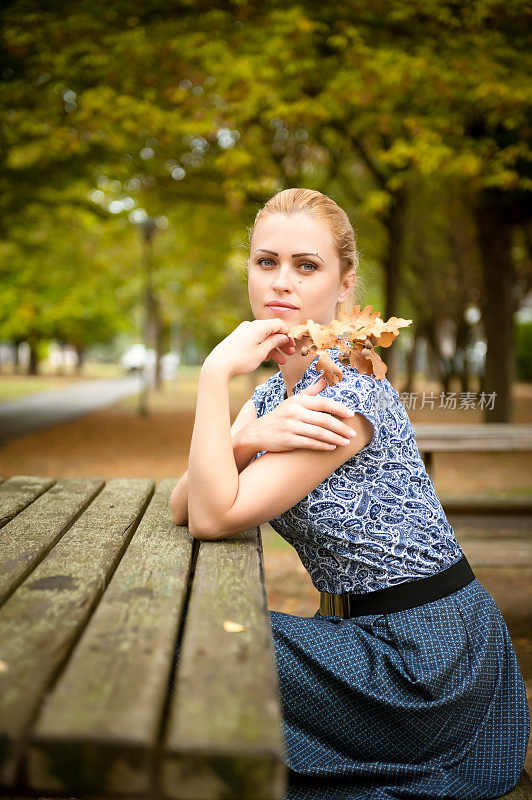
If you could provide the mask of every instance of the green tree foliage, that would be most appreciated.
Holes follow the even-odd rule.
[[[385,290],[385,315],[401,314],[411,233],[408,227],[409,196],[421,182],[428,187],[447,186],[466,186],[479,237],[485,278],[483,310],[489,345],[488,392],[500,384],[496,374],[502,374],[498,340],[509,346],[505,328],[512,322],[507,282],[513,280],[511,268],[497,271],[489,252],[497,250],[511,267],[512,229],[530,221],[530,53],[526,46],[527,8],[518,0],[496,5],[490,0],[463,3],[411,0],[389,4],[344,0],[332,5],[310,2],[165,2],[154,0],[140,8],[124,0],[48,4],[37,12],[21,0],[1,11],[4,32],[0,100],[8,113],[0,132],[0,179],[3,238],[8,242],[13,222],[24,216],[29,203],[84,205],[104,219],[112,215],[111,204],[131,199],[151,216],[165,215],[190,256],[190,275],[176,279],[188,321],[234,287],[232,239],[222,234],[225,251],[223,276],[200,289],[194,279],[209,270],[214,246],[202,237],[203,226],[220,232],[228,210],[235,232],[249,224],[258,205],[285,185],[306,185],[328,193],[348,209],[359,231],[362,254],[381,264]],[[222,335],[224,315],[200,317],[201,337]],[[98,202],[87,199],[99,175],[108,181]],[[195,203],[202,207],[191,231],[183,216]],[[166,276],[160,289],[163,309],[169,307]],[[167,231],[157,247],[172,242]]]
[[[106,341],[129,327],[129,315],[134,301],[126,284],[127,276],[136,268],[132,249],[123,235],[116,241],[117,225],[98,223],[92,214],[63,206],[42,214],[41,206],[27,206],[22,224],[13,224],[9,241],[0,245],[0,281],[5,289],[0,296],[0,338],[15,341],[27,340],[35,348],[40,340],[56,339],[75,345],[81,352],[89,343]]]
[[[357,187],[356,159],[361,160],[374,183],[361,205],[371,209],[384,223],[389,243],[382,260],[386,284],[386,315],[396,312],[405,232],[405,208],[409,190],[419,177],[436,182],[441,178],[456,179],[467,185],[477,226],[484,271],[483,313],[488,345],[486,390],[498,392],[497,408],[487,417],[493,421],[507,420],[511,417],[513,280],[511,258],[512,226],[531,222],[530,122],[531,118],[530,50],[527,46],[528,12],[523,3],[494,4],[488,0],[469,3],[415,2],[387,4],[350,1],[328,6],[309,3],[282,9],[273,4],[267,25],[259,26],[249,19],[238,43],[229,42],[224,60],[222,42],[210,66],[220,77],[239,126],[265,129],[263,121],[273,116],[275,132],[274,150],[285,171],[287,182],[308,174],[319,181],[325,170],[310,171],[297,157],[323,146],[323,164],[342,165],[342,174]],[[235,49],[240,54],[238,75],[228,67]],[[282,50],[277,36],[262,36],[263,30],[285,32]],[[308,134],[301,148],[297,144],[303,128]],[[253,76],[256,91],[245,77]]]

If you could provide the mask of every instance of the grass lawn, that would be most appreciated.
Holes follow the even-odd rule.
[[[0,403],[5,402],[29,394],[61,389],[79,381],[94,378],[110,378],[119,377],[124,374],[122,369],[117,364],[96,363],[88,362],[85,366],[81,375],[77,376],[71,371],[60,374],[45,365],[41,366],[41,374],[34,376],[7,372],[4,366],[4,372],[0,372]]]

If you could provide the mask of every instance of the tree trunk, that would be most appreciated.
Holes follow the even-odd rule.
[[[470,329],[461,312],[457,321],[455,358],[456,368],[456,373],[459,379],[462,393],[470,391],[470,375],[467,354],[467,348],[469,343]]]
[[[85,347],[82,345],[75,345],[77,356],[76,374],[79,376],[81,373],[84,365],[85,359]]]
[[[15,339],[12,345],[13,359],[13,369],[16,374],[19,374],[21,369],[20,359],[19,352],[19,347],[23,340]]]
[[[28,375],[39,375],[38,366],[38,355],[37,350],[38,342],[35,340],[28,340],[28,344],[30,349],[30,357],[28,367]]]
[[[163,353],[163,339],[164,335],[163,324],[160,312],[160,306],[158,302],[155,303],[155,349],[156,353],[155,372],[155,387],[158,391],[162,386],[161,367],[161,360]]]
[[[488,423],[511,422],[513,414],[513,402],[512,391],[515,378],[514,346],[513,300],[512,293],[515,279],[511,251],[511,225],[505,222],[495,205],[482,204],[476,211],[476,216],[483,267],[484,290],[483,305],[483,322],[487,345],[485,369],[483,381],[483,391],[488,395],[484,412],[484,421]]]
[[[406,196],[404,192],[398,191],[393,195],[390,210],[384,221],[388,233],[387,250],[384,261],[385,283],[385,303],[384,322],[392,316],[398,316],[398,298],[400,282],[400,272],[402,253],[402,244],[404,239],[406,211]],[[392,343],[391,348],[382,348],[380,354],[381,358],[387,366],[386,378],[393,384],[397,377],[397,352]]]
[[[432,352],[435,358],[435,364],[437,372],[437,376],[441,383],[442,390],[445,394],[449,391],[451,372],[449,361],[444,356],[441,351],[440,344],[438,338],[438,333],[435,324],[431,322],[426,329],[426,336],[429,347],[429,353]]]
[[[416,330],[413,335],[412,347],[406,358],[406,382],[403,391],[407,393],[410,393],[414,391],[415,370],[417,347],[419,339],[419,332]]]

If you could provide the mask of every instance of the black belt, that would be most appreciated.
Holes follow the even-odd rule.
[[[385,588],[360,594],[352,593],[335,594],[321,591],[319,614],[323,616],[328,615],[344,617],[354,617],[369,614],[385,614],[416,607],[444,597],[471,583],[476,577],[465,555],[449,567],[431,576],[410,580]]]

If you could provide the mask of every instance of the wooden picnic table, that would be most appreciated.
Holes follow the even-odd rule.
[[[428,474],[432,478],[433,470],[433,453],[477,453],[496,452],[503,453],[532,451],[532,425],[507,423],[491,424],[486,423],[461,425],[442,423],[414,423],[413,425],[419,450],[423,457]]]
[[[282,798],[286,789],[280,701],[265,587],[262,545],[258,527],[221,541],[199,542],[172,520],[168,499],[176,479],[165,479],[157,485],[145,479],[52,479],[18,475],[0,484],[0,794],[23,796],[208,800],[215,798],[261,800]]]

